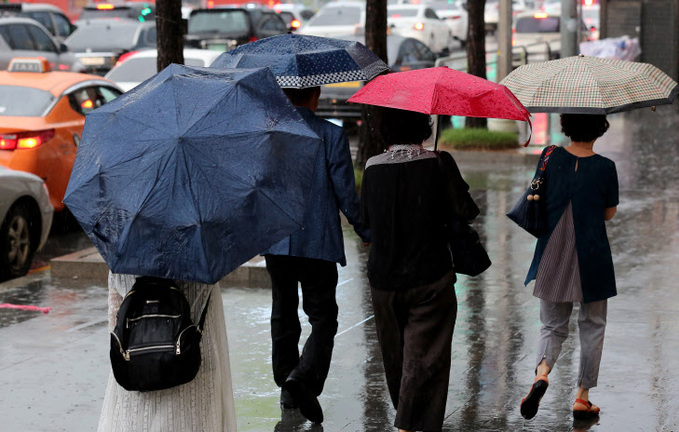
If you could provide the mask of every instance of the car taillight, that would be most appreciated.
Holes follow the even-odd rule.
[[[55,129],[50,129],[48,130],[24,132],[0,135],[0,149],[4,150],[25,149],[36,148],[54,137],[55,133]]]
[[[295,29],[299,29],[297,28],[301,27],[301,22],[299,20],[295,19],[293,21],[292,19],[290,26]]]
[[[117,60],[115,64],[115,66],[117,66],[122,63],[126,60],[132,55],[138,52],[139,51],[130,51],[121,55]]]
[[[461,18],[461,16],[459,15],[452,15],[454,16],[450,16],[446,19],[452,20],[456,20]]]
[[[251,36],[249,39],[249,42],[254,42],[258,40],[259,39],[255,36]]]
[[[424,23],[420,22],[419,22],[415,24],[413,28],[416,30],[424,30]]]

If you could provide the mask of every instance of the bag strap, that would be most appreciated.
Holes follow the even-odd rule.
[[[203,329],[206,318],[208,308],[210,301],[211,295],[211,291],[210,293],[201,314],[200,319],[197,325],[198,328],[201,333]]]
[[[547,164],[550,157],[553,152],[557,146],[555,145],[550,145],[544,149],[541,155],[540,159],[538,163],[538,168],[536,174],[540,174],[542,176],[546,169]]]

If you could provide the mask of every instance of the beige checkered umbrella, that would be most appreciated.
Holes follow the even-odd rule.
[[[679,84],[655,66],[645,63],[590,57],[580,55],[561,59],[524,65],[511,72],[501,83],[511,90],[530,113],[545,112],[593,114],[606,114],[631,110],[639,108],[673,103],[679,91]]]

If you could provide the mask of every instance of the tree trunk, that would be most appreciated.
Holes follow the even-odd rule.
[[[183,49],[183,25],[181,9],[181,0],[156,0],[156,18],[157,40],[158,57],[157,58],[157,70],[161,71],[172,63],[184,64]]]
[[[358,168],[363,168],[368,158],[375,155],[382,153],[386,147],[386,145],[380,133],[381,116],[382,108],[370,105],[363,105],[362,110],[362,123],[359,133],[359,137],[358,150],[355,163]],[[388,64],[386,35],[387,23],[387,0],[367,0],[366,9],[365,31],[366,37],[366,46],[386,63]]]
[[[486,66],[485,29],[484,12],[486,0],[467,1],[468,21],[468,34],[466,48],[468,68],[468,73],[486,79]],[[465,123],[466,128],[487,128],[487,119],[481,118],[467,117]]]

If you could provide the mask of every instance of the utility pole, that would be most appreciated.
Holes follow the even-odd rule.
[[[561,5],[561,45],[560,56],[563,58],[577,55],[579,51],[578,43],[579,21],[577,10],[577,2],[580,0],[562,0]]]
[[[512,9],[512,0],[500,0],[499,5],[499,16],[497,34],[498,47],[497,56],[497,78],[496,82],[500,82],[505,77],[513,70],[512,53]]]

